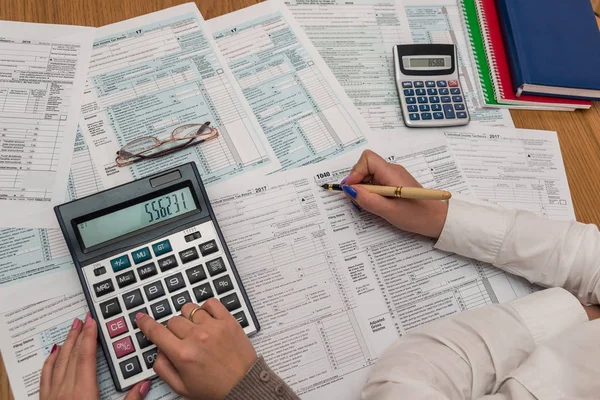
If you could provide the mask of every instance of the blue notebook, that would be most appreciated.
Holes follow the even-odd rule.
[[[496,3],[516,95],[525,94],[554,96],[596,100],[600,99],[600,34],[590,0],[496,0]]]

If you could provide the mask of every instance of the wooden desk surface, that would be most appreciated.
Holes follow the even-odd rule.
[[[561,112],[511,111],[516,127],[557,131],[565,164],[577,218],[581,222],[600,224],[600,103],[595,103],[593,108],[587,111]],[[0,20],[94,26],[98,27],[188,2],[183,0],[1,0]],[[204,18],[209,19],[260,2],[253,0],[195,0]],[[0,355],[0,400],[13,400],[3,362]]]

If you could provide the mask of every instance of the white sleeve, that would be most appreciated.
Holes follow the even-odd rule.
[[[588,225],[573,221],[556,221],[545,219],[529,212],[518,210],[508,210],[496,205],[457,195],[450,200],[447,218],[436,248],[490,263],[503,270],[522,277],[533,283],[548,287],[562,287],[576,295],[583,304],[598,304],[600,297],[600,233],[595,225]]]
[[[505,304],[490,306],[462,313],[430,323],[402,337],[384,353],[373,368],[362,394],[363,400],[430,399],[450,399],[454,400],[475,399],[497,390],[505,377],[525,360],[537,345],[569,328],[587,322],[587,315],[575,297],[563,289],[555,288],[541,291]]]

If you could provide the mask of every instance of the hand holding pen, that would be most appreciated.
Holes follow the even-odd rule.
[[[365,150],[349,175],[341,183],[343,192],[361,207],[366,210],[380,216],[400,229],[435,238],[439,237],[445,222],[449,203],[443,201],[391,198],[370,192],[367,188],[362,186],[362,182],[368,182],[374,185],[409,188],[423,188],[416,179],[402,166],[386,162],[383,158],[369,150]],[[450,192],[432,190],[441,197],[450,195]]]

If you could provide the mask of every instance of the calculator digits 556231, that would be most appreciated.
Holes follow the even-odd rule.
[[[134,316],[142,311],[165,325],[170,317],[180,314],[182,305],[189,302],[201,304],[212,296],[219,299],[238,321],[247,335],[255,334],[260,328],[239,277],[207,196],[196,166],[192,162],[165,172],[141,179],[56,207],[55,212],[72,256],[92,315],[98,323],[100,341],[117,390],[126,390],[138,382],[156,376],[152,368],[158,349],[138,330]]]
[[[470,119],[458,74],[456,50],[454,45],[440,44],[412,44],[410,45],[397,45],[393,47],[396,85],[400,99],[402,112],[405,124],[410,127],[436,128],[436,127],[465,125],[469,123]]]

